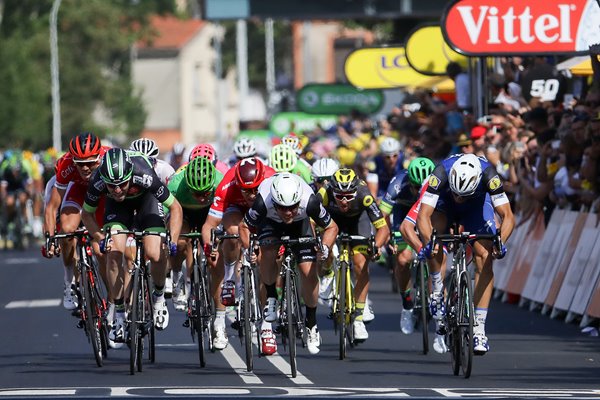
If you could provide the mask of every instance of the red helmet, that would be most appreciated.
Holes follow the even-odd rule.
[[[243,189],[252,189],[258,187],[264,178],[265,167],[258,157],[252,157],[250,158],[245,158],[238,162],[235,168],[235,174],[237,185]]]
[[[213,146],[209,144],[199,144],[193,148],[191,152],[189,157],[189,161],[197,157],[203,157],[207,158],[212,161],[214,161],[217,159],[216,152]]]
[[[82,133],[71,139],[69,146],[69,151],[73,158],[80,159],[84,159],[100,155],[101,147],[101,142],[99,138],[90,132]]]

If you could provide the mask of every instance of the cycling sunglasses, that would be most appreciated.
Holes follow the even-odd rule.
[[[321,184],[326,182],[330,180],[332,178],[330,177],[317,177],[313,179],[316,180],[314,181]]]
[[[92,166],[99,162],[99,157],[94,158],[96,159],[73,159],[73,163],[77,166]]]
[[[252,195],[258,193],[258,188],[240,188],[241,192],[247,195]]]
[[[197,198],[201,198],[205,199],[211,196],[212,195],[212,191],[206,191],[202,192],[192,191],[192,195]]]
[[[109,188],[113,190],[117,188],[118,187],[122,189],[128,185],[129,184],[129,180],[119,183],[113,183],[105,182],[105,183],[108,189]]]
[[[339,201],[344,201],[342,200],[350,201],[354,200],[356,198],[357,194],[356,192],[349,192],[351,193],[345,192],[347,193],[341,192],[334,192],[333,194],[335,199]]]
[[[294,211],[298,209],[299,205],[299,203],[289,206],[284,206],[274,203],[274,207],[278,210],[283,211]]]

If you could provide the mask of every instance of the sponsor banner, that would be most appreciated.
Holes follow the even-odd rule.
[[[600,20],[600,7],[596,0],[540,0],[530,1],[508,0],[458,0],[448,5],[442,16],[442,30],[448,44],[458,52],[469,56],[491,56],[525,54],[587,53],[590,45],[600,42],[600,30],[597,25]]]
[[[346,78],[353,86],[365,89],[389,89],[401,87],[413,86],[430,78],[428,76],[417,72],[409,65],[406,59],[404,47],[374,47],[372,48],[365,48],[356,50],[349,54],[344,65],[344,70]]]
[[[273,116],[269,126],[270,130],[279,136],[283,136],[288,134],[291,132],[300,133],[314,130],[319,126],[324,130],[328,130],[337,124],[337,115],[321,115],[317,116],[311,115],[301,112],[282,112]]]
[[[453,50],[446,42],[443,36],[440,25],[428,25],[419,27],[408,36],[405,48],[407,61],[412,68],[421,74],[437,76],[442,76],[446,75],[446,67],[449,62],[457,62],[466,68],[467,63],[467,58]]]
[[[306,113],[313,114],[349,114],[353,110],[358,110],[366,114],[373,114],[379,111],[383,105],[384,101],[384,96],[382,90],[370,89],[361,90],[350,85],[342,84],[308,84],[297,92],[297,104],[300,110]]]

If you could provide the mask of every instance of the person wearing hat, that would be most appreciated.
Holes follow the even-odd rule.
[[[471,130],[470,139],[472,143],[473,150],[472,152],[478,156],[485,156],[485,152],[486,142],[485,138],[487,131],[486,127],[479,125],[475,125]]]
[[[472,142],[465,133],[463,133],[459,135],[456,145],[459,149],[459,153],[468,154],[472,154],[474,151],[473,147]]]

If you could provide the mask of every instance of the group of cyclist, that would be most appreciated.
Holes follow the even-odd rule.
[[[413,329],[410,263],[414,256],[426,260],[431,271],[430,314],[438,321],[434,349],[441,353],[448,350],[443,341],[444,296],[442,270],[444,250],[431,241],[432,231],[445,232],[453,221],[469,232],[494,234],[500,228],[502,242],[496,246],[489,240],[474,243],[476,324],[473,347],[480,355],[490,350],[484,327],[493,281],[492,258],[505,256],[504,244],[512,232],[514,219],[500,179],[485,158],[469,155],[453,156],[436,165],[424,156],[404,161],[400,142],[392,137],[383,138],[375,168],[367,180],[360,179],[360,173],[331,158],[322,158],[310,163],[303,159],[301,139],[292,133],[273,146],[266,160],[259,158],[253,139],[241,138],[234,145],[234,157],[225,163],[218,159],[215,149],[207,143],[193,147],[185,163],[181,149],[174,149],[170,162],[160,161],[157,144],[146,138],[135,140],[128,149],[104,147],[97,136],[86,131],[70,140],[69,151],[56,162],[55,175],[48,183],[44,219],[44,232],[49,238],[55,231],[72,232],[83,224],[93,239],[93,249],[99,261],[101,276],[108,290],[110,345],[119,348],[126,340],[127,289],[133,242],[118,230],[145,230],[169,233],[167,244],[158,236],[145,236],[144,248],[152,276],[154,323],[158,331],[168,327],[169,312],[165,298],[168,274],[172,276],[174,309],[187,311],[189,275],[183,272],[182,264],[190,265],[190,242],[179,235],[193,231],[201,232],[204,252],[209,266],[212,298],[215,306],[213,347],[219,351],[227,346],[226,309],[235,305],[241,289],[238,274],[242,258],[258,264],[264,309],[259,335],[261,352],[267,356],[277,351],[274,322],[278,321],[278,277],[281,249],[273,244],[260,245],[260,250],[249,248],[251,234],[256,234],[260,244],[287,236],[295,238],[321,236],[322,246],[303,244],[292,246],[301,280],[301,295],[305,308],[307,349],[312,354],[319,354],[321,341],[316,314],[319,298],[325,305],[332,299],[333,251],[339,232],[375,238],[373,249],[356,247],[352,253],[356,312],[353,324],[355,341],[364,341],[370,337],[365,324],[374,318],[367,296],[369,288],[369,262],[386,253],[397,260],[395,273],[402,299],[401,331],[409,335]],[[75,243],[73,238],[56,244],[50,241],[42,248],[43,255],[49,258],[62,253],[64,268],[64,308],[75,311],[78,306],[75,267]],[[219,227],[228,234],[239,235],[239,240],[228,240],[214,247],[212,232]],[[113,233],[109,242],[104,239],[109,230]]]

